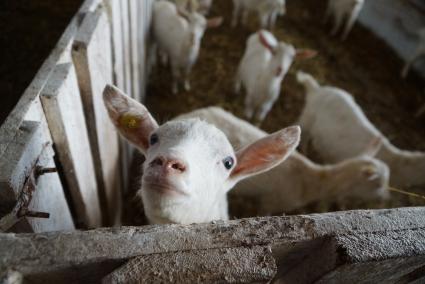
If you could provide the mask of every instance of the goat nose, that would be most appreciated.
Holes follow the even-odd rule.
[[[170,159],[172,160],[168,160],[165,164],[165,167],[167,171],[175,172],[177,173],[181,173],[185,172],[186,168],[186,167],[183,162],[180,161],[175,159]]]
[[[166,170],[168,172],[181,173],[185,172],[186,168],[185,164],[177,159],[168,159],[164,157],[160,156],[156,158],[149,164],[152,166],[160,166]]]

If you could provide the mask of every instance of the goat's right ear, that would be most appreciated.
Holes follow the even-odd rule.
[[[215,18],[211,18],[207,20],[207,28],[215,28],[220,26],[223,22],[223,17],[213,17]]]
[[[124,94],[121,90],[111,85],[107,85],[104,90],[103,93],[104,104],[113,123],[121,135],[123,136],[145,154],[149,146],[149,138],[151,133],[158,128],[158,124],[148,111],[145,106]]]
[[[298,126],[292,126],[267,136],[251,144],[236,152],[237,162],[236,166],[231,173],[230,177],[235,183],[243,179],[269,170],[278,165],[288,158],[291,153],[294,152],[299,143],[301,131]]]
[[[310,49],[296,49],[296,54],[295,59],[299,60],[300,59],[310,59],[316,57],[318,53],[316,50]]]

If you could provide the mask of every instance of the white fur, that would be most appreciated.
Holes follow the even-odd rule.
[[[232,26],[235,27],[238,23],[240,15],[242,16],[242,24],[246,24],[248,13],[252,12],[258,14],[259,20],[262,28],[273,28],[275,24],[277,16],[283,16],[286,12],[286,0],[233,0],[234,7],[233,12]]]
[[[186,12],[187,19],[180,15],[175,4],[165,1],[155,1],[153,4],[153,25],[152,25],[154,40],[158,46],[160,53],[166,55],[170,62],[173,80],[172,85],[173,94],[178,92],[178,84],[183,83],[185,90],[190,90],[189,74],[198,57],[201,40],[207,27],[207,21],[205,17],[196,12]],[[150,56],[156,56],[154,54]]]
[[[333,18],[333,28],[331,32],[332,35],[336,35],[340,29],[343,24],[344,18],[346,18],[346,23],[342,35],[342,39],[346,39],[353,26],[359,15],[364,4],[364,0],[329,0],[327,9],[325,19],[328,19],[331,15]]]
[[[421,29],[417,32],[419,38],[418,43],[418,44],[414,53],[413,54],[406,63],[402,71],[402,77],[404,78],[407,76],[410,69],[413,64],[420,58],[425,56],[425,27]]]
[[[145,161],[143,167],[142,186],[140,192],[143,202],[146,215],[150,223],[179,223],[186,224],[228,219],[227,206],[227,192],[238,182],[247,177],[267,171],[281,163],[293,152],[299,143],[300,133],[299,127],[290,127],[265,137],[246,147],[235,152],[224,133],[213,125],[197,118],[173,120],[159,126],[143,105],[127,96],[113,86],[106,86],[104,93],[104,102],[112,121],[121,134],[140,149],[145,156]],[[235,162],[230,167],[226,167],[226,162],[230,159]]]
[[[281,83],[296,55],[296,50],[292,45],[282,42],[278,42],[276,38],[268,31],[262,30],[251,35],[247,41],[246,49],[237,71],[235,86],[235,91],[239,93],[241,85],[246,89],[245,108],[245,114],[248,119],[261,122],[268,113],[279,96],[281,87]],[[259,37],[260,32],[269,43],[275,50],[274,54],[260,42]]]
[[[336,201],[352,197],[360,198],[367,200],[386,198],[388,194],[387,188],[389,176],[389,169],[383,162],[365,155],[350,159],[334,165],[319,165],[314,163],[294,150],[286,162],[265,173],[249,178],[236,185],[234,190],[235,194],[254,196],[258,201],[259,211],[263,214],[277,213],[294,210],[315,201]],[[198,117],[215,125],[224,132],[234,147],[238,148],[266,136],[265,132],[250,124],[217,107],[210,107],[191,112],[182,116],[183,118]]]
[[[234,157],[234,150],[223,133],[213,126],[199,120],[194,119],[169,122],[163,125],[155,132],[159,135],[160,145],[152,147],[147,151],[142,182],[141,194],[146,215],[151,223],[192,223],[207,222],[213,220],[228,220],[226,193],[234,184],[227,181],[230,173],[220,161],[228,156]],[[189,169],[181,177],[172,179],[176,186],[183,189],[189,195],[176,198],[161,195],[149,189],[146,180],[150,176],[155,175],[157,170],[149,164],[158,156],[166,156],[178,157],[183,160]]]
[[[421,185],[425,184],[425,153],[420,152],[404,151],[397,148],[370,122],[352,96],[345,91],[338,88],[327,86],[320,86],[314,78],[310,75],[302,72],[298,72],[297,77],[298,81],[306,87],[306,103],[300,118],[299,122],[303,130],[303,142],[311,141],[313,146],[327,162],[337,162],[357,156],[373,141],[377,139],[382,139],[382,148],[377,152],[376,157],[386,163],[389,167],[391,171],[391,183],[395,186],[405,187],[413,185]]]
[[[224,158],[231,157],[236,161],[235,153],[224,133],[214,126],[198,119],[183,119],[168,122],[160,127],[155,131],[160,137],[160,146],[154,146],[147,151],[142,182],[141,194],[146,215],[151,223],[159,224],[166,223],[180,223],[184,224],[208,222],[214,220],[228,220],[227,192],[240,180],[230,177],[231,170],[227,170],[222,163]],[[187,195],[181,197],[167,196],[150,189],[147,180],[157,174],[158,170],[149,164],[158,156],[177,157],[187,165],[187,170],[183,175],[172,177],[170,181],[174,187],[182,189]]]

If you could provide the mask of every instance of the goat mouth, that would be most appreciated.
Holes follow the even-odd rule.
[[[173,196],[188,196],[188,194],[182,190],[168,183],[160,182],[148,179],[143,182],[143,188],[144,188],[152,192],[154,192],[162,195]]]

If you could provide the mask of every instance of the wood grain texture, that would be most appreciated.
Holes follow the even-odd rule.
[[[27,88],[15,107],[8,116],[4,123],[0,127],[0,157],[6,152],[13,137],[17,135],[17,132],[25,116],[47,81],[57,62],[63,57],[66,50],[72,41],[78,29],[80,23],[80,19],[86,12],[94,9],[100,2],[100,0],[86,0],[71,21],[59,40],[56,46],[35,75],[31,83]]]
[[[273,278],[277,271],[275,260],[269,247],[256,246],[251,248],[229,248],[205,250],[201,250],[193,252],[189,251],[185,251],[172,253],[156,254],[141,256],[133,259],[104,278],[102,283],[146,283],[150,282],[163,283],[269,283]]]
[[[74,281],[93,281],[108,274],[128,260],[136,257],[156,254],[190,252],[195,255],[205,250],[233,248],[271,247],[278,269],[277,277],[284,283],[295,283],[288,281],[296,279],[301,283],[310,283],[324,277],[330,277],[333,270],[340,279],[355,268],[366,273],[357,275],[366,283],[368,279],[375,279],[376,270],[365,270],[370,263],[389,272],[391,268],[398,269],[396,278],[402,279],[418,269],[424,262],[425,249],[424,226],[425,208],[402,208],[389,210],[364,210],[319,214],[246,219],[230,221],[222,221],[206,224],[180,225],[166,225],[135,227],[107,228],[88,231],[79,231],[64,233],[26,234],[22,235],[0,234],[0,271],[4,271],[11,267],[19,266],[21,273],[36,283],[52,279],[66,283]],[[410,265],[400,265],[406,260]],[[15,247],[12,252],[8,247]],[[422,276],[418,274],[415,279]]]
[[[138,9],[139,5],[137,4],[138,0],[128,0],[129,13],[130,49],[130,54],[131,62],[130,60],[131,82],[131,96],[138,101],[141,101],[141,93],[139,65],[139,35],[139,17],[141,17],[141,11]]]
[[[77,74],[78,82],[83,102],[89,136],[96,172],[97,180],[101,202],[102,211],[105,217],[105,224],[114,225],[120,222],[121,211],[120,166],[118,136],[116,131],[109,118],[104,105],[102,95],[105,84],[112,84],[112,61],[111,34],[106,12],[104,7],[99,7],[96,11],[87,13],[82,23],[73,45],[72,55]]]
[[[62,165],[68,186],[76,212],[78,223],[84,228],[91,228],[100,227],[102,223],[96,178],[84,113],[74,67],[71,63],[57,65],[41,95],[42,104],[44,109],[60,161]]]
[[[130,29],[130,21],[129,8],[129,4],[128,0],[120,1],[121,23],[122,34],[123,46],[124,78],[124,86],[125,84],[124,90],[127,94],[131,96],[132,92],[132,86],[131,63],[131,52]]]

